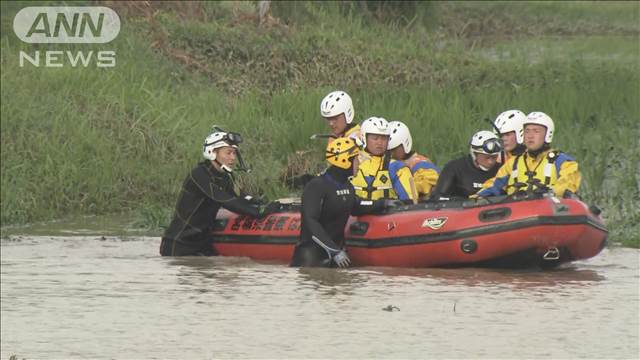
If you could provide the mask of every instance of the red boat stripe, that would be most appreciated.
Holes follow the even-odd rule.
[[[575,216],[539,216],[518,220],[497,224],[486,225],[467,229],[443,233],[400,237],[371,239],[351,238],[346,238],[346,245],[352,247],[378,248],[402,245],[411,245],[435,242],[448,241],[494,233],[510,231],[519,229],[544,225],[549,225],[553,226],[562,225],[578,225],[582,224],[591,226],[603,232],[609,232],[601,225],[588,216],[582,215]],[[214,237],[214,243],[233,243],[256,244],[285,245],[290,245],[294,244],[298,241],[298,237],[293,236],[289,237],[277,237],[261,235],[222,235],[216,234]]]

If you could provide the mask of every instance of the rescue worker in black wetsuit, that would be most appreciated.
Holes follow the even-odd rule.
[[[330,165],[326,171],[309,182],[305,187],[302,197],[302,208],[301,215],[302,219],[300,239],[296,245],[292,259],[291,266],[329,266],[348,267],[351,261],[344,248],[344,229],[350,215],[360,215],[384,209],[384,200],[373,201],[358,199],[348,178],[352,175],[353,159],[358,156],[359,150],[354,140],[342,137],[332,141],[327,145],[326,156],[327,160]]]
[[[475,193],[482,188],[484,183],[495,176],[499,168],[500,164],[497,163],[497,159],[502,150],[502,146],[494,132],[482,130],[473,135],[470,142],[470,154],[464,157],[453,160],[445,165],[432,192],[430,199],[437,200],[455,198],[467,198]]]
[[[211,229],[220,207],[239,214],[255,217],[263,217],[278,210],[280,204],[273,202],[262,208],[249,197],[242,197],[235,188],[232,170],[238,155],[238,145],[241,141],[239,134],[216,131],[207,137],[204,144],[203,154],[206,159],[197,165],[185,179],[176,206],[174,216],[162,239],[160,250],[161,256],[210,256],[217,255],[212,247],[211,236]]]

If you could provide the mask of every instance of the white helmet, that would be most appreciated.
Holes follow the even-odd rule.
[[[530,124],[535,124],[540,125],[546,127],[545,143],[549,144],[552,142],[554,130],[554,123],[552,119],[546,114],[542,112],[530,112],[527,116],[524,122],[523,121],[523,126]]]
[[[388,145],[388,149],[390,150],[402,145],[405,153],[410,153],[412,148],[412,138],[408,127],[403,123],[399,121],[389,121],[390,136]]]
[[[337,116],[344,113],[347,124],[351,124],[354,118],[354,111],[351,97],[346,92],[337,90],[330,93],[321,101],[320,108],[321,116],[327,118]]]
[[[205,140],[203,147],[203,154],[204,158],[212,161],[216,159],[216,149],[228,146],[231,146],[238,149],[237,142],[233,141],[234,140],[229,138],[234,136],[226,132],[218,132],[220,131],[211,133]]]
[[[523,138],[523,123],[526,119],[526,115],[522,111],[518,110],[508,110],[498,115],[494,122],[495,127],[501,133],[499,134],[504,134],[513,131],[515,132],[517,144],[522,144],[524,139]]]
[[[485,130],[481,130],[473,135],[470,141],[470,154],[475,163],[476,159],[476,153],[480,153],[484,154],[495,155],[499,154],[502,149],[502,145],[498,137],[494,132]],[[488,171],[489,169],[477,164],[483,171]]]
[[[385,135],[389,136],[390,133],[389,124],[386,119],[379,117],[370,117],[362,122],[360,126],[360,133],[362,146],[366,149],[367,144],[366,139],[368,134],[374,134]]]

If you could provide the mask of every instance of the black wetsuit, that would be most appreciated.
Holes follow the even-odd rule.
[[[358,199],[348,177],[352,175],[352,169],[341,169],[332,165],[326,172],[316,177],[305,186],[302,197],[302,212],[301,236],[296,246],[292,260],[291,266],[332,266],[331,257],[344,248],[344,229],[350,215],[360,215],[381,210],[384,206],[384,200],[376,201],[370,201]]]
[[[218,211],[222,207],[236,213],[256,217],[261,215],[258,207],[236,194],[232,174],[219,171],[207,160],[198,164],[185,179],[182,188],[176,207],[173,219],[163,237],[160,249],[160,255],[167,256],[216,255],[211,245],[211,238],[210,231]]]
[[[473,160],[469,154],[467,156],[453,160],[447,163],[443,169],[439,177],[436,185],[431,194],[430,199],[438,199],[442,197],[449,198],[466,198],[480,190],[485,181],[495,176],[501,164],[497,164],[487,171],[484,171],[478,168],[473,164]]]

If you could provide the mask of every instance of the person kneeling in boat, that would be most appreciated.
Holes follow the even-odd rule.
[[[548,115],[542,112],[531,112],[524,121],[524,143],[527,150],[522,154],[509,159],[499,170],[495,178],[476,194],[481,197],[494,196],[519,192],[533,193],[553,191],[557,196],[564,196],[578,191],[581,180],[581,175],[578,168],[578,164],[573,157],[560,151],[551,149],[551,145],[554,133],[554,122]]]
[[[270,203],[265,207],[261,207],[249,197],[244,197],[236,190],[232,170],[237,158],[243,167],[238,148],[242,140],[239,134],[221,131],[217,131],[206,137],[203,149],[203,153],[205,160],[198,164],[185,179],[176,206],[174,216],[162,239],[160,250],[161,256],[210,256],[217,255],[212,247],[211,236],[210,232],[218,211],[222,207],[238,214],[259,218],[279,210],[279,204],[275,202]]]
[[[351,97],[345,91],[335,90],[326,95],[320,102],[320,115],[325,121],[331,132],[331,136],[327,143],[329,143],[336,138],[343,137],[350,138],[358,142],[360,128],[359,124],[353,122],[355,116],[353,104]],[[308,174],[304,174],[294,177],[291,182],[294,188],[303,187],[316,175]],[[358,163],[358,159],[354,159],[354,162]]]
[[[384,208],[384,201],[366,201],[358,199],[355,195],[354,188],[348,180],[352,173],[353,160],[358,156],[359,150],[354,140],[347,138],[337,138],[329,143],[326,150],[326,158],[329,166],[326,171],[309,182],[304,189],[302,197],[301,223],[301,234],[299,242],[295,246],[291,266],[337,266],[343,268],[349,266],[351,261],[344,248],[344,229],[350,215],[360,215],[377,211]]]
[[[351,97],[345,91],[336,90],[324,97],[320,105],[320,113],[326,122],[330,129],[332,134],[335,138],[344,137],[350,138],[357,142],[356,140],[359,136],[360,125],[353,123],[354,117],[354,109]]]
[[[524,141],[523,124],[527,116],[521,110],[509,110],[503,112],[497,116],[494,122],[494,127],[502,141],[503,147],[503,151],[498,161],[499,163],[503,164],[511,158],[522,154],[526,149],[523,143]]]
[[[436,185],[432,192],[431,200],[447,200],[451,198],[467,198],[475,193],[482,188],[484,183],[495,176],[499,168],[497,161],[498,157],[502,150],[502,147],[496,134],[490,131],[482,130],[474,134],[471,139],[469,145],[469,155],[448,162],[443,169]]]
[[[358,168],[351,181],[356,191],[356,196],[366,200],[389,199],[412,200],[417,199],[417,194],[410,169],[401,161],[393,160],[387,152],[390,131],[388,122],[384,118],[372,117],[363,122],[361,126],[361,141],[365,152],[369,154],[369,159],[359,164]]]
[[[408,127],[403,123],[399,121],[393,121],[389,123],[390,133],[388,148],[390,151],[392,158],[401,162],[410,169],[418,198],[427,198],[437,182],[441,170],[428,158],[415,152],[412,148],[412,138]]]

